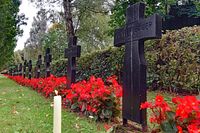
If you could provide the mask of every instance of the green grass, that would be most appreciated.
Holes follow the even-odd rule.
[[[21,86],[10,80],[0,75],[0,133],[51,133],[53,130],[53,109],[51,106],[51,99],[46,99],[35,91],[25,87]],[[96,133],[103,132],[102,128],[99,128],[101,124],[97,124],[93,121],[85,118],[86,117],[82,118],[76,114],[63,110],[62,115],[62,133]]]

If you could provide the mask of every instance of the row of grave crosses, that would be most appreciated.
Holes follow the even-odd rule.
[[[145,3],[138,3],[129,6],[126,11],[126,22],[125,26],[121,28],[116,30],[114,36],[114,44],[117,48],[125,44],[125,52],[123,70],[123,93],[122,108],[122,112],[123,124],[127,124],[128,120],[136,122],[142,125],[143,132],[147,129],[147,121],[146,110],[140,110],[141,103],[146,101],[146,87],[147,89],[146,80],[146,69],[147,67],[144,55],[144,41],[148,39],[152,39],[161,38],[162,18],[156,14],[155,14],[150,17],[146,18],[144,17],[145,7]],[[75,75],[76,57],[80,57],[80,46],[76,45],[77,41],[77,37],[73,36],[74,37],[69,37],[69,48],[65,50],[65,57],[68,58],[67,77],[68,77],[69,85],[73,82],[75,82]],[[50,68],[51,56],[50,51],[51,50],[47,49],[45,57],[46,69],[46,77],[50,76]],[[39,56],[37,64],[38,70],[40,70],[41,60],[41,56]],[[31,71],[32,67],[30,60],[29,63],[29,72]],[[40,77],[40,71],[37,71],[37,78]],[[31,77],[31,73],[29,73],[29,78]],[[21,71],[21,64],[19,68]],[[23,71],[25,72],[26,67]],[[26,64],[23,65],[26,66]]]
[[[66,70],[67,78],[67,87],[69,88],[72,82],[73,83],[74,83],[76,78],[75,79],[76,71],[76,57],[80,57],[81,50],[81,46],[78,46],[77,43],[77,37],[75,36],[71,37],[69,37],[69,45],[67,49],[65,49],[65,58],[68,58],[67,71]],[[25,60],[23,66],[21,62],[19,65],[19,67],[17,66],[16,65],[14,69],[10,69],[10,75],[14,75],[13,76],[17,75],[22,76],[22,74],[25,79],[26,75],[26,70],[28,66],[28,78],[31,79],[32,77],[32,60],[29,60],[27,63],[27,60]],[[50,66],[52,61],[52,56],[50,52],[50,48],[47,48],[46,51],[44,58],[45,68],[45,77],[49,77],[51,72],[50,70]],[[40,78],[41,74],[42,59],[42,55],[38,55],[38,58],[35,69],[35,78]]]
[[[20,63],[19,66],[17,64],[13,69],[12,67],[9,71],[9,74],[13,76],[23,76],[24,78],[26,77],[26,73],[28,73],[28,79],[31,79],[32,77],[32,60],[26,61],[28,60],[24,60],[24,64]],[[45,68],[46,72],[45,73],[45,77],[49,77],[50,75],[50,64],[52,60],[52,56],[50,52],[50,50],[48,47],[46,50],[46,53],[44,57]],[[35,73],[35,78],[40,78],[41,74],[42,59],[42,55],[38,55],[38,59],[36,64]],[[26,71],[27,69],[28,66],[28,72]]]

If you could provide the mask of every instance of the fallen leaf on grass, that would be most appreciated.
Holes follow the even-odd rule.
[[[75,128],[78,129],[80,129],[80,126],[77,124],[75,124]]]
[[[77,117],[76,120],[79,120],[81,118]]]
[[[16,107],[14,106],[13,105],[12,114],[16,114],[14,115],[19,114],[19,113],[20,112],[16,111]]]
[[[94,117],[93,116],[89,116],[89,118],[93,119]]]
[[[49,105],[52,107],[54,107],[54,103],[53,102]]]

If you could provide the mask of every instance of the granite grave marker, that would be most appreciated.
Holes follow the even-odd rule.
[[[68,47],[70,48],[65,49],[65,58],[68,58],[67,73],[66,71],[67,75],[67,87],[69,88],[72,82],[73,83],[74,83],[76,78],[76,57],[80,57],[81,50],[81,46],[78,46],[77,43],[77,38],[78,37],[74,36],[69,38],[69,42]]]
[[[32,60],[29,60],[28,65],[28,79],[31,79],[32,77]]]
[[[47,48],[46,51],[44,59],[45,64],[45,68],[46,74],[45,72],[45,77],[50,77],[50,67],[52,60],[52,56],[50,52],[50,48]]]
[[[116,30],[114,36],[114,46],[119,47],[125,44],[125,55],[124,59],[123,78],[123,91],[122,110],[123,124],[127,124],[127,119],[138,123],[142,125],[144,131],[147,127],[147,121],[146,110],[140,110],[141,103],[146,101],[146,88],[147,90],[146,81],[146,67],[147,67],[144,55],[144,41],[150,39],[159,38],[161,37],[162,21],[161,17],[155,14],[148,18],[144,18],[145,4],[143,3],[138,3],[129,6],[126,11],[126,25],[123,27]]]

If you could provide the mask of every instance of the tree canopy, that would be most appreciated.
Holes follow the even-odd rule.
[[[20,29],[20,25],[24,24],[24,22],[20,20],[22,20],[25,18],[24,15],[18,15],[19,10],[20,2],[19,0],[1,0],[0,3],[0,9],[1,7],[0,14],[0,52],[0,69],[2,69],[6,63],[10,60],[13,55],[15,46],[16,46],[16,40],[17,42],[16,36],[21,34],[22,32]]]
[[[30,59],[35,60],[38,54],[44,54],[44,49],[48,47],[51,49],[53,55],[53,59],[58,59],[63,56],[64,48],[68,48],[67,47],[69,32],[73,30],[73,35],[76,35],[78,38],[78,45],[81,45],[82,53],[86,53],[97,50],[100,50],[112,45],[113,37],[114,30],[124,25],[125,21],[125,12],[128,5],[133,4],[137,2],[144,2],[146,5],[145,15],[148,16],[154,13],[158,13],[164,17],[169,11],[170,5],[179,3],[184,4],[193,2],[198,0],[94,0],[32,0],[28,0],[34,3],[36,7],[40,9],[37,15],[34,20],[30,33],[30,37],[27,41],[25,45],[26,46],[24,50],[26,59]],[[70,15],[66,16],[66,5],[70,3],[70,10],[68,7],[68,14],[70,11]],[[70,16],[70,19],[66,18]]]
[[[109,28],[108,22],[110,19],[108,14],[109,10],[109,0],[95,0],[97,1],[89,0],[74,0],[70,2],[73,27],[73,31],[76,36],[78,36],[78,44],[82,46],[83,53],[87,52],[91,52],[93,50],[97,50],[102,49],[112,43],[112,37],[108,36],[108,32]],[[66,13],[63,8],[57,9],[64,6],[64,0],[46,0],[42,1],[38,0],[29,0],[32,2],[41,10],[45,9],[49,16],[47,20],[52,26],[48,26],[46,31],[41,34],[38,30],[36,30],[40,22],[39,20],[36,24],[35,20],[30,33],[30,37],[27,41],[26,45],[25,52],[29,54],[25,58],[34,59],[34,54],[38,53],[40,49],[44,49],[48,47],[51,48],[52,53],[54,59],[56,59],[63,56],[64,48],[69,47],[67,46],[68,38],[68,34],[69,30]],[[38,49],[36,52],[35,49]],[[53,7],[57,7],[56,9]],[[46,17],[41,17],[44,18]]]
[[[165,18],[166,17],[168,16],[170,5],[175,5],[173,4],[179,5],[183,5],[192,4],[194,3],[197,7],[198,10],[200,8],[200,4],[199,0],[114,0],[114,5],[111,11],[111,17],[110,15],[111,20],[110,20],[109,24],[112,28],[112,30],[110,32],[112,36],[114,29],[118,28],[124,25],[125,23],[125,12],[128,6],[129,5],[133,4],[137,2],[144,2],[146,5],[145,15],[148,16],[153,15],[151,14],[157,13]],[[189,11],[188,15],[190,13]]]

